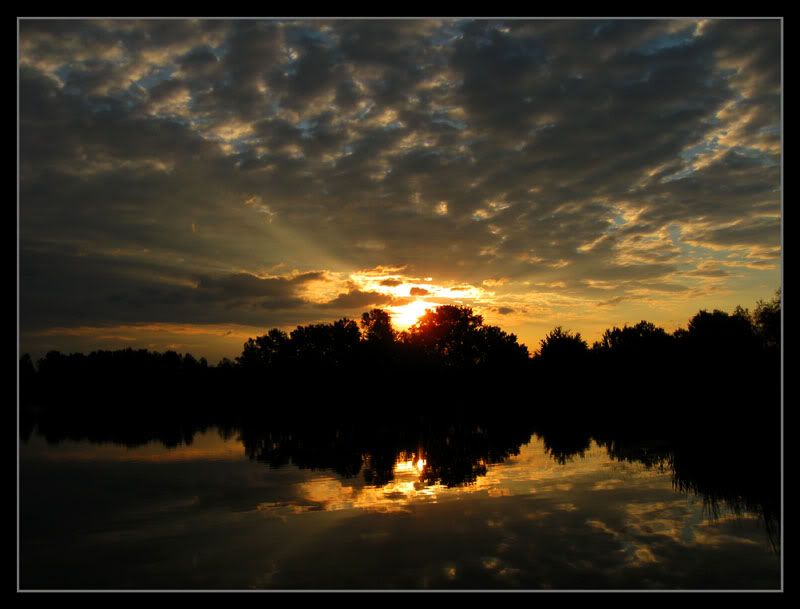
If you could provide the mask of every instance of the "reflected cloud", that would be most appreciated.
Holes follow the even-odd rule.
[[[189,444],[181,444],[167,449],[162,442],[154,440],[142,446],[128,446],[106,443],[88,445],[84,442],[69,441],[46,445],[41,436],[33,436],[29,441],[32,446],[26,446],[26,452],[30,458],[64,461],[95,461],[158,463],[189,461],[241,461],[244,447],[241,441],[230,438],[224,438],[215,430],[197,433]]]
[[[693,572],[688,560],[707,561],[701,573],[717,572],[714,561],[731,557],[747,575],[745,555],[760,565],[772,565],[778,557],[767,545],[759,515],[744,511],[708,511],[702,499],[676,491],[671,471],[636,461],[621,461],[593,439],[583,453],[564,460],[555,459],[543,437],[535,435],[504,459],[484,459],[484,472],[459,484],[444,484],[429,474],[448,469],[441,460],[449,458],[423,437],[417,439],[422,448],[392,452],[390,480],[377,475],[384,457],[379,451],[361,459],[363,469],[345,465],[346,474],[331,472],[332,467],[310,467],[303,453],[268,470],[246,458],[252,454],[252,433],[217,435],[213,430],[195,434],[192,444],[169,449],[154,443],[130,448],[106,444],[89,445],[72,442],[45,444],[32,437],[22,456],[27,468],[38,462],[57,467],[115,464],[123,460],[135,467],[176,467],[163,480],[164,490],[183,483],[180,473],[196,463],[189,491],[159,493],[156,501],[143,497],[117,510],[126,526],[105,524],[106,529],[90,534],[87,543],[133,545],[221,527],[239,532],[219,544],[259,544],[250,550],[252,557],[264,555],[269,565],[256,565],[250,580],[258,587],[291,587],[312,577],[317,584],[328,581],[322,573],[370,573],[379,565],[362,564],[362,554],[385,565],[386,557],[375,549],[391,541],[393,560],[407,564],[407,573],[420,574],[414,587],[541,587],[545,582],[556,588],[590,585],[640,587],[680,586]],[[208,477],[213,462],[228,488],[222,492],[213,484],[197,482]],[[772,566],[752,571],[760,587],[771,580]],[[354,570],[343,570],[332,563],[333,556],[347,556]],[[451,550],[467,535],[471,550]],[[112,488],[99,483],[97,498]],[[617,445],[614,450],[621,454],[638,455]],[[421,541],[427,543],[425,556],[418,555]],[[384,573],[387,582],[406,581]],[[278,534],[283,544],[266,544]],[[284,441],[274,434],[271,447]],[[292,433],[286,439],[308,441]]]

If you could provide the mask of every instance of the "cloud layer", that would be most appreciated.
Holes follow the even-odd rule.
[[[468,302],[523,332],[565,317],[584,324],[616,310],[615,319],[683,317],[683,305],[737,297],[743,304],[770,294],[780,282],[781,26],[780,20],[511,20],[280,21],[274,20],[37,20],[20,21],[20,312],[25,336],[54,327],[160,322],[290,325],[416,298],[434,302],[435,288],[469,288]]]

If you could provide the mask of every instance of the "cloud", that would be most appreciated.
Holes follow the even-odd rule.
[[[541,294],[556,286],[575,314],[591,315],[597,301],[633,300],[647,291],[720,289],[749,294],[755,283],[779,283],[780,230],[781,32],[779,20],[244,20],[21,20],[20,25],[20,229],[23,325],[71,325],[92,320],[213,319],[221,323],[282,323],[329,314],[336,307],[388,304],[387,296],[346,288],[323,306],[310,302],[297,279],[269,277],[266,268],[333,269],[345,275],[364,268],[404,267],[404,276],[483,286],[494,292],[486,306],[544,313]],[[760,276],[758,282],[702,265],[710,259],[725,260]],[[565,315],[567,305],[548,306],[547,315]],[[387,276],[381,286],[400,286],[397,276]]]
[[[390,304],[396,300],[391,296],[377,292],[364,292],[357,289],[351,289],[350,291],[340,294],[335,298],[322,305],[323,308],[334,309],[341,311],[356,309],[361,309],[373,305],[379,305]]]
[[[290,308],[304,302],[295,294],[298,286],[308,281],[323,279],[325,274],[319,272],[310,272],[288,277],[270,277],[262,278],[246,273],[240,273],[216,277],[200,277],[197,282],[195,299],[202,302],[224,302],[234,306],[239,303],[251,305],[255,304],[264,308]]]

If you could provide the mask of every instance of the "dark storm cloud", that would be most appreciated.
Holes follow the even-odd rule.
[[[63,325],[65,320],[82,325],[147,322],[196,323],[224,323],[233,318],[238,323],[255,325],[303,322],[302,315],[315,315],[315,305],[305,298],[301,290],[311,282],[326,281],[325,273],[310,272],[282,276],[260,277],[247,273],[200,275],[178,265],[170,267],[160,260],[123,251],[109,252],[104,255],[89,254],[73,248],[62,248],[56,256],[51,252],[32,252],[23,258],[20,271],[22,323],[28,329],[41,329],[55,325]],[[42,293],[58,293],[58,299],[42,299]]]
[[[321,308],[334,309],[341,311],[345,311],[353,309],[359,309],[367,307],[371,305],[383,305],[393,303],[396,299],[390,296],[376,292],[366,292],[353,288],[350,291],[340,294],[335,298],[323,304]]]
[[[322,279],[324,274],[311,272],[289,278],[283,277],[262,278],[246,273],[240,273],[216,278],[208,277],[200,278],[197,283],[197,294],[196,299],[202,302],[246,302],[266,308],[290,308],[304,302],[295,295],[296,287],[300,284],[315,279]]]
[[[489,276],[562,284],[572,296],[620,303],[633,290],[664,290],[685,280],[721,279],[687,255],[687,245],[735,253],[755,265],[778,255],[780,196],[780,22],[776,20],[558,20],[372,20],[368,21],[186,20],[22,20],[20,24],[20,208],[22,265],[38,277],[23,286],[24,323],[72,323],[91,318],[257,321],[264,311],[304,314],[315,307],[298,292],[300,274],[268,279],[268,268],[356,270],[383,265],[403,266],[408,273],[478,284]],[[327,310],[389,303],[388,296],[352,288],[327,302]],[[605,282],[622,291],[602,294],[590,282]]]

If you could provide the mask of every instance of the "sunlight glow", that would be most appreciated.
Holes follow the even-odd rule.
[[[407,304],[396,306],[387,307],[391,316],[393,325],[399,329],[404,330],[415,324],[427,309],[434,309],[438,304],[422,300],[415,300]]]

